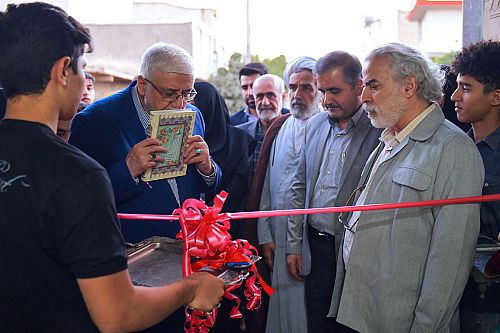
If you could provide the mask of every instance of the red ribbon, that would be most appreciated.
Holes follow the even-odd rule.
[[[450,205],[465,204],[496,201],[500,201],[500,194],[487,195],[467,197],[432,200],[413,202],[388,203],[382,204],[371,204],[355,206],[326,207],[320,208],[296,209],[283,210],[265,211],[240,212],[223,214],[230,220],[267,217],[301,215],[306,215],[324,213],[334,213],[360,211],[370,211],[424,207],[441,206]],[[143,219],[148,220],[178,220],[180,216],[174,215],[140,214],[133,214],[117,213],[119,219],[139,220]]]
[[[174,215],[178,215],[181,230],[176,237],[184,241],[183,267],[183,275],[187,276],[207,266],[216,270],[224,266],[229,262],[252,262],[248,255],[258,255],[258,251],[245,240],[231,240],[231,236],[228,231],[230,229],[229,216],[220,212],[228,194],[224,191],[215,197],[213,207],[208,207],[204,202],[190,198],[184,202],[182,208],[174,210]],[[250,310],[255,310],[260,306],[261,296],[261,290],[256,281],[258,280],[260,284],[269,295],[273,294],[274,290],[264,282],[258,273],[256,266],[253,262],[249,269],[249,276],[245,281],[244,294],[248,301],[246,308]],[[185,329],[186,333],[208,332],[210,327],[213,327],[217,314],[216,308],[211,314],[194,309],[190,310],[186,309],[186,318]],[[243,281],[229,287],[223,296],[229,300],[236,301],[236,305],[231,309],[231,318],[241,318],[242,314],[238,309],[241,302],[237,296],[233,295],[232,291],[242,286]],[[197,262],[191,263],[191,257],[199,258]]]
[[[479,196],[414,202],[407,202],[336,207],[265,211],[229,213],[219,213],[227,197],[227,193],[223,191],[215,198],[213,207],[208,207],[204,202],[190,198],[184,202],[182,208],[175,210],[173,215],[137,214],[127,214],[119,213],[118,218],[123,219],[172,220],[180,220],[181,232],[176,236],[184,241],[183,275],[187,276],[207,265],[214,269],[222,268],[227,262],[236,261],[251,261],[246,255],[251,254],[257,255],[257,250],[245,240],[232,240],[228,231],[230,227],[229,219],[241,219],[266,217],[315,214],[381,210],[438,206],[476,203],[500,200],[500,194],[496,194]],[[252,310],[259,308],[261,298],[261,290],[256,283],[257,279],[262,287],[270,296],[275,291],[264,282],[253,263],[249,270],[250,275],[244,282],[245,286],[244,294],[248,301],[246,308]],[[200,332],[208,333],[215,321],[217,314],[217,308],[210,314],[197,310],[186,310],[186,319],[185,332],[190,333]],[[237,302],[230,312],[231,318],[241,318],[241,312],[239,311],[240,299],[230,292],[241,287],[243,282],[227,287],[224,297],[229,300]],[[191,265],[191,256],[200,259]]]

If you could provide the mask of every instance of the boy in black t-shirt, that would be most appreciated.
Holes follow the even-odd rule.
[[[91,40],[88,30],[57,7],[42,2],[8,6],[0,15],[0,77],[7,99],[6,117],[0,122],[0,332],[55,332],[136,331],[153,325],[184,304],[206,311],[210,311],[223,295],[223,281],[206,273],[198,273],[168,286],[157,288],[133,287],[129,276],[123,238],[120,231],[109,180],[106,171],[94,161],[56,136],[58,119],[68,120],[73,117],[81,97],[85,81],[84,69],[85,65],[84,49],[90,46]]]

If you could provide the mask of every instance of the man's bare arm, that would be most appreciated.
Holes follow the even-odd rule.
[[[210,311],[220,300],[224,292],[224,281],[207,273],[196,273],[179,281],[163,287],[151,288],[133,286],[127,269],[120,272],[100,277],[93,278],[77,279],[81,291],[90,314],[97,327],[103,332],[121,332],[142,330],[159,322],[181,306],[186,305],[205,311]]]

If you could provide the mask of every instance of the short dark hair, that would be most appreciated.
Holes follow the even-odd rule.
[[[258,62],[253,62],[246,64],[239,72],[239,79],[241,79],[241,76],[247,76],[255,74],[258,74],[263,75],[268,74],[268,68],[264,63]]]
[[[64,12],[61,8],[46,3],[36,2],[35,3],[9,4],[5,12],[0,12],[0,78],[7,98],[23,95],[41,93],[45,90],[50,78],[52,68],[55,62],[65,56],[70,56],[72,70],[76,74],[78,58],[86,51],[91,51],[91,39],[89,30]]]
[[[463,48],[463,50],[457,54],[452,64],[452,71],[458,75],[459,74],[471,76],[479,82],[484,85],[484,93],[488,93],[496,89],[500,89],[500,42],[490,40],[488,41],[482,41]]]
[[[89,79],[93,82],[91,83],[95,83],[95,78],[91,73],[87,72],[85,72],[85,79]]]
[[[357,80],[362,78],[362,67],[359,59],[355,56],[343,51],[334,51],[325,55],[316,61],[316,70],[317,74],[322,74],[328,71],[333,70],[337,68],[342,68],[345,79],[349,83],[354,86]]]

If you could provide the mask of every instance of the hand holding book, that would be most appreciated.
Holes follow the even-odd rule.
[[[126,157],[126,163],[131,175],[135,178],[140,176],[142,174],[147,170],[153,167],[158,163],[163,162],[163,158],[159,155],[167,150],[160,144],[159,140],[152,138],[146,138],[146,139],[136,144],[132,148],[128,153]]]
[[[209,175],[213,173],[213,166],[210,159],[209,150],[208,146],[201,136],[198,135],[190,137],[187,141],[188,145],[184,153],[184,162],[187,164],[195,163],[199,171],[205,175]]]

